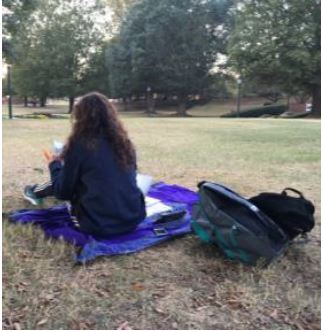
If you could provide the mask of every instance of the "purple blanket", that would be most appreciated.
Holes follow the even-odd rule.
[[[154,245],[175,236],[182,235],[191,232],[190,223],[190,215],[192,206],[198,199],[197,194],[189,189],[176,185],[169,185],[161,182],[153,185],[148,194],[148,196],[159,199],[165,204],[173,206],[174,210],[180,207],[185,207],[187,213],[180,223],[176,223],[173,227],[167,227],[166,234],[162,235],[156,235],[153,222],[151,218],[146,218],[133,232],[122,235],[112,236],[108,238],[103,238],[95,237],[81,232],[76,228],[71,220],[66,204],[57,205],[47,209],[23,210],[14,211],[9,216],[10,221],[23,224],[28,223],[39,225],[47,236],[53,238],[61,238],[65,241],[81,248],[80,252],[75,256],[76,262],[83,263],[103,255],[111,255],[132,253]]]

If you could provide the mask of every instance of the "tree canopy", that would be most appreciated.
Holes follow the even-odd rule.
[[[23,31],[16,37],[15,51],[14,82],[22,95],[34,95],[43,99],[49,96],[61,97],[68,96],[72,105],[74,97],[84,91],[82,84],[89,68],[88,64],[92,61],[102,43],[104,36],[101,25],[97,25],[97,17],[104,9],[99,2],[93,2],[85,6],[81,0],[75,0],[68,2],[64,0],[42,0],[27,21],[29,25],[28,34]]]
[[[136,93],[145,93],[147,89],[152,89],[153,92],[174,95],[178,97],[181,107],[181,112],[185,112],[185,103],[189,95],[199,94],[210,85],[210,70],[214,64],[219,53],[225,50],[225,40],[227,35],[226,26],[226,15],[230,2],[225,0],[221,2],[212,0],[205,1],[191,0],[180,0],[176,1],[166,0],[157,2],[152,0],[143,0],[138,2],[129,9],[122,23],[119,35],[113,40],[109,54],[110,63],[114,66],[114,73],[111,73],[112,82],[111,83],[114,94],[121,95]]]
[[[265,95],[275,100],[283,93],[290,95],[312,96],[315,113],[320,114],[320,18],[320,0],[161,0],[4,0],[3,5],[6,9],[3,14],[3,56],[6,61],[13,64],[13,84],[18,95],[39,98],[43,104],[47,97],[69,97],[71,107],[75,96],[91,90],[98,90],[116,98],[128,99],[134,96],[151,99],[154,94],[178,100],[178,113],[184,115],[187,102],[197,96],[228,95],[227,87],[235,76],[240,75],[247,84],[259,91],[258,95]],[[214,71],[219,59],[227,58],[225,66],[230,69],[221,73]]]
[[[320,113],[320,58],[321,54],[320,47],[320,0],[246,0],[238,3],[234,15],[235,26],[230,38],[229,54],[231,63],[240,75],[248,80],[253,80],[262,85],[278,85],[285,92],[293,96],[304,92],[313,95],[313,107],[316,113]]]
[[[15,60],[16,56],[14,47],[16,42],[15,37],[25,30],[26,30],[26,23],[32,13],[37,7],[39,3],[39,0],[3,0],[2,3],[3,10],[2,11],[2,33],[3,35],[2,40],[3,52],[3,56],[7,61],[11,62]]]

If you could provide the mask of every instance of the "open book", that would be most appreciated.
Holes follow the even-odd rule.
[[[145,199],[146,211],[147,217],[149,217],[155,214],[165,212],[170,211],[173,209],[169,206],[168,206],[160,201],[160,200],[150,197],[146,196]]]
[[[172,208],[166,205],[159,200],[148,196],[147,195],[151,186],[153,183],[153,177],[149,175],[139,174],[137,174],[137,185],[142,192],[145,196],[145,199],[146,213],[148,217],[160,213],[170,211],[172,210]]]

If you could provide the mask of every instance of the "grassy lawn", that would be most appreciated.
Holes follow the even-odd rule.
[[[222,183],[244,195],[249,196],[265,191],[280,191],[288,186],[297,188],[315,203],[317,225],[310,235],[310,242],[304,245],[294,244],[283,257],[266,269],[251,268],[226,260],[216,248],[203,245],[192,235],[160,245],[133,255],[101,258],[86,266],[74,266],[72,256],[74,248],[63,243],[45,240],[40,231],[34,227],[11,225],[3,219],[3,329],[115,329],[121,325],[134,329],[320,329],[320,122],[315,120],[296,120],[260,119],[254,120],[203,118],[141,118],[122,116],[137,148],[139,171],[153,175],[158,180],[179,184],[195,190],[197,182],[205,179]],[[64,139],[69,131],[69,120],[23,120],[3,121],[3,211],[31,207],[22,199],[21,192],[24,185],[47,180],[47,171],[40,152],[51,144],[52,139]],[[45,204],[53,204],[53,199]]]

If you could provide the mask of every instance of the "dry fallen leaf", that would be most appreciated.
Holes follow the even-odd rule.
[[[44,325],[48,320],[49,319],[45,318],[41,320],[35,325],[39,326]]]
[[[277,320],[278,318],[278,314],[277,309],[274,309],[272,313],[271,312],[269,316],[274,319]]]
[[[105,292],[100,290],[96,288],[94,291],[94,293],[100,297],[106,297],[107,295]]]
[[[162,310],[162,309],[158,307],[154,307],[154,309],[157,313],[164,314],[166,313]]]
[[[201,311],[206,309],[210,307],[208,306],[202,306],[197,308],[196,307],[196,311]]]
[[[177,322],[174,322],[171,324],[173,329],[178,329],[178,325]]]
[[[71,329],[76,330],[87,330],[91,327],[91,323],[87,320],[80,320],[72,319],[71,324]]]
[[[107,272],[107,271],[104,272],[100,271],[97,275],[97,277],[110,277],[111,276],[111,272]]]
[[[43,303],[46,305],[50,304],[51,302],[55,300],[55,296],[52,294],[46,294],[43,298]]]
[[[21,327],[19,323],[15,322],[13,325],[14,329],[17,330],[21,330]]]
[[[131,287],[132,291],[134,291],[139,292],[144,290],[144,286],[140,283],[134,283],[134,285],[133,283]]]
[[[227,300],[227,304],[231,307],[230,308],[234,310],[243,309],[244,307],[243,303],[242,303],[238,300],[234,299],[231,299]]]
[[[118,330],[131,330],[131,329],[128,324],[130,324],[126,321],[122,323],[117,329]]]

